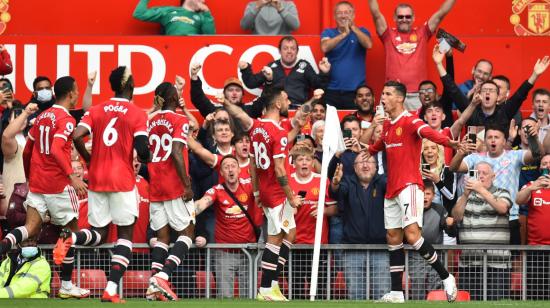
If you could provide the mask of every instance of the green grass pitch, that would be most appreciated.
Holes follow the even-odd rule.
[[[396,304],[376,303],[372,301],[319,301],[315,302],[305,301],[293,301],[281,303],[269,302],[260,302],[252,300],[205,300],[207,299],[187,300],[184,299],[177,302],[148,302],[144,300],[130,300],[124,305],[116,305],[115,307],[149,308],[166,307],[205,308],[209,307],[222,308],[256,308],[260,307],[311,308],[317,307],[328,308],[354,308],[377,307],[430,308],[448,307],[468,308],[472,307],[495,308],[501,307],[506,308],[524,307],[527,308],[550,307],[550,301],[518,301],[468,302],[459,302],[450,304],[445,302],[409,301],[404,304]],[[0,300],[0,307],[18,308],[22,307],[59,308],[86,308],[109,307],[113,304],[102,303],[97,299],[73,300],[61,300],[57,299],[39,300],[21,300]]]

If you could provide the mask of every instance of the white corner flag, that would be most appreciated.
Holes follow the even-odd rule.
[[[325,121],[325,128],[322,147],[323,153],[319,198],[317,208],[317,213],[315,234],[314,251],[311,275],[310,292],[310,300],[314,302],[317,290],[318,272],[320,253],[320,246],[322,231],[326,190],[328,167],[331,160],[335,153],[343,151],[346,149],[343,139],[342,132],[340,128],[340,123],[337,111],[335,107],[328,105],[327,106]]]

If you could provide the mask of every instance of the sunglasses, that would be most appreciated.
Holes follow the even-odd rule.
[[[397,15],[397,17],[399,20],[404,19],[408,19],[408,20],[412,19],[412,15]]]

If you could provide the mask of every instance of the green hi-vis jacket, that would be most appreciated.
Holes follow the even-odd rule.
[[[49,264],[45,258],[39,253],[36,257],[23,263],[12,276],[10,281],[10,276],[13,266],[17,267],[17,256],[7,257],[0,265],[0,298],[48,298],[50,291],[51,270]],[[5,285],[9,282],[9,286]]]

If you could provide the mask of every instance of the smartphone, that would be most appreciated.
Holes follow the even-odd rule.
[[[301,134],[296,137],[297,142],[300,142],[306,139],[305,135],[303,134]]]
[[[477,180],[479,179],[478,174],[478,170],[474,169],[470,169],[472,170],[469,170],[468,174],[469,178],[471,178]]]
[[[525,133],[529,136],[529,132],[531,128],[531,125],[525,125],[524,129],[523,127]]]
[[[305,198],[307,194],[307,191],[299,191],[298,194],[301,198]]]
[[[352,136],[351,130],[349,129],[344,129],[343,132],[343,138],[351,138]]]
[[[549,173],[549,169],[545,169],[547,168],[541,170],[541,176],[549,176],[550,172]]]
[[[473,126],[468,126],[468,140],[473,143],[476,144],[477,142],[477,127]]]
[[[385,116],[385,113],[384,108],[382,104],[380,104],[376,106],[376,115],[383,116]]]
[[[13,110],[14,118],[16,118],[20,115],[22,114],[23,110],[24,109],[18,108]]]
[[[430,170],[430,164],[422,163],[422,171],[425,171],[429,172]]]

